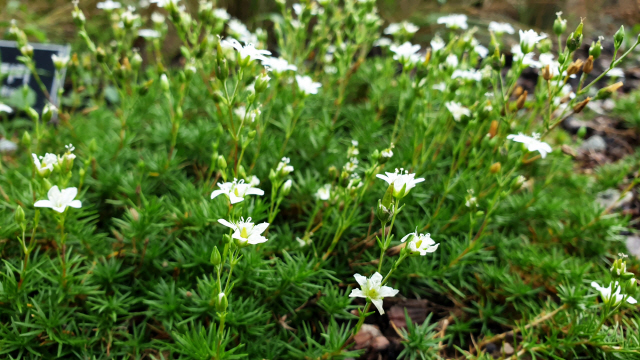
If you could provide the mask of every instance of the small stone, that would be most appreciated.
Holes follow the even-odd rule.
[[[389,341],[386,337],[382,336],[376,336],[371,343],[371,347],[376,350],[380,351],[385,349],[389,346],[390,342]]]
[[[578,130],[582,127],[589,128],[589,123],[585,121],[577,119],[573,117],[570,117],[565,120],[564,120],[562,124],[563,128],[567,130],[569,132],[574,134],[578,132]]]
[[[485,346],[485,348],[486,352],[490,354],[495,352],[497,350],[497,346],[495,344],[491,343],[490,343]]]
[[[514,349],[512,345],[508,343],[504,343],[502,350],[506,355],[510,355],[514,353]]]
[[[632,192],[627,192],[624,197],[620,200],[621,193],[617,190],[612,188],[599,193],[596,196],[596,200],[604,209],[613,208],[611,209],[622,207],[632,202],[634,197]]]
[[[581,151],[586,152],[592,151],[596,152],[600,152],[606,150],[607,145],[603,137],[599,135],[594,135],[589,138],[582,143],[579,148]]]
[[[628,251],[630,255],[634,256],[639,259],[640,259],[640,236],[628,236],[626,242],[626,246]]]
[[[378,326],[374,325],[367,324],[363,324],[362,326],[354,338],[356,344],[355,349],[363,349],[369,347],[372,343],[374,338],[382,336],[382,334]]]

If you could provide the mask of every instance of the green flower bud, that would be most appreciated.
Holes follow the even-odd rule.
[[[225,159],[222,155],[219,155],[217,161],[217,166],[219,169],[224,170],[227,168],[227,163]]]
[[[211,264],[215,266],[217,266],[221,264],[221,256],[217,246],[214,246],[214,248],[211,254],[210,261]]]
[[[25,147],[29,148],[31,144],[32,140],[30,135],[28,131],[23,132],[22,143]]]
[[[226,295],[223,293],[219,293],[218,296],[216,303],[216,311],[221,312],[225,312],[228,306],[228,301]]]
[[[567,24],[566,26],[567,20],[560,17],[561,14],[558,14],[558,16],[555,20],[553,26],[553,30],[555,34],[559,36],[559,35],[563,34],[566,30]]]
[[[226,59],[222,59],[224,60],[220,61],[216,72],[216,76],[220,81],[224,81],[228,78],[229,72],[229,71]]]
[[[260,93],[265,91],[268,87],[270,78],[266,73],[263,73],[257,77],[256,80],[254,88],[256,93]]]
[[[578,137],[580,138],[584,138],[587,132],[587,130],[585,126],[581,126],[578,131],[577,134]]]
[[[21,228],[24,228],[26,224],[25,218],[25,214],[23,208],[20,206],[18,206],[15,211],[14,215],[15,221]]]
[[[381,223],[385,223],[389,222],[392,218],[394,213],[394,207],[392,203],[389,208],[383,205],[383,201],[379,199],[378,204],[378,205],[376,209],[376,215],[379,220]]]
[[[57,109],[54,105],[53,105],[49,103],[44,107],[41,118],[43,122],[43,123],[47,123],[50,121]]]
[[[601,41],[599,40],[596,42],[592,42],[592,44],[589,49],[589,55],[593,56],[594,59],[596,59],[600,56],[602,49]]]
[[[620,48],[620,46],[621,46],[625,36],[624,26],[621,26],[619,30],[614,34],[614,45],[616,49]]]
[[[283,196],[287,196],[291,191],[292,185],[292,180],[290,179],[283,184],[282,189],[282,194]]]
[[[38,121],[40,117],[36,110],[30,107],[26,110],[27,115],[31,118],[32,121]]]
[[[526,180],[526,179],[524,176],[520,175],[513,179],[511,183],[511,189],[512,191],[516,191],[520,189]]]
[[[169,80],[166,74],[162,74],[160,78],[160,82],[161,88],[164,92],[168,92],[170,88],[170,85]]]

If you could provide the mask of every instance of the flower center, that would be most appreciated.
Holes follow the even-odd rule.
[[[249,235],[246,227],[242,227],[240,236],[243,238],[248,238]]]

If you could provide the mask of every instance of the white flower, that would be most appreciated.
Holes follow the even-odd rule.
[[[154,12],[153,14],[152,12],[151,18],[152,22],[156,23],[157,24],[161,24],[165,22],[165,16],[160,13],[156,12]]]
[[[54,170],[54,165],[58,164],[58,157],[54,154],[48,153],[43,157],[38,157],[34,152],[32,155],[36,170],[40,175],[44,177],[48,176],[50,172]]]
[[[256,175],[251,175],[253,176],[250,176],[248,180],[249,180],[248,183],[251,187],[255,187],[259,185],[260,184],[260,180],[259,179]]]
[[[400,291],[387,286],[382,286],[381,282],[384,279],[380,273],[377,272],[368,279],[366,277],[359,274],[355,274],[354,277],[362,289],[353,289],[349,296],[350,297],[357,297],[366,298],[370,300],[378,310],[380,314],[384,314],[383,303],[383,297],[393,297]]]
[[[229,31],[237,36],[240,40],[246,42],[244,43],[251,42],[258,42],[256,38],[247,28],[243,23],[236,19],[231,19],[227,24]]]
[[[430,43],[432,50],[434,53],[445,47],[446,45],[442,38],[438,36],[437,36],[433,38]]]
[[[378,39],[373,43],[373,46],[384,47],[390,46],[394,43],[393,42],[391,39],[383,37],[382,37]]]
[[[458,102],[450,101],[445,104],[445,105],[451,114],[452,114],[455,121],[460,121],[463,115],[464,116],[470,116],[471,114],[470,110],[459,103]]]
[[[432,89],[437,90],[443,92],[445,91],[447,86],[445,86],[447,85],[443,82],[436,84],[432,86]],[[460,70],[456,70],[455,72],[454,70],[454,74],[458,71]]]
[[[294,171],[294,167],[288,164],[290,163],[290,158],[284,157],[280,160],[282,161],[277,165],[276,169],[276,173],[283,177],[289,174]]]
[[[243,201],[245,196],[250,195],[257,195],[261,196],[264,195],[264,191],[260,189],[254,187],[250,184],[245,183],[244,180],[240,180],[234,179],[234,182],[219,183],[220,190],[214,190],[211,195],[211,200],[222,194],[228,197],[231,204],[239,203],[239,202]]]
[[[217,19],[225,21],[229,20],[231,18],[227,11],[226,10],[221,8],[218,8],[213,11],[213,16]]]
[[[477,54],[482,58],[486,58],[489,53],[489,51],[485,46],[481,45],[476,45],[474,49]]]
[[[465,207],[466,206],[470,208],[475,208],[477,205],[477,199],[474,195],[474,193],[473,189],[469,189],[467,190],[468,194],[466,197]]]
[[[150,0],[150,3],[154,3],[159,7],[163,8],[170,4],[177,8],[179,0]]]
[[[418,234],[417,231],[406,235],[400,241],[404,243],[409,237],[410,239],[408,246],[412,253],[419,253],[423,256],[429,253],[435,252],[439,245],[434,242],[431,238],[429,233],[425,234]]]
[[[277,58],[271,57],[262,61],[263,66],[267,67],[274,72],[278,74],[282,73],[286,71],[297,71],[297,66],[289,64],[286,59],[281,58]]]
[[[405,169],[396,169],[394,173],[386,172],[386,177],[385,175],[377,174],[376,177],[383,180],[387,182],[390,186],[393,185],[393,195],[398,198],[406,196],[413,187],[417,184],[424,181],[426,179],[422,178],[415,179],[415,174],[409,174],[408,171],[402,171]],[[402,191],[404,187],[404,194]]]
[[[268,58],[264,55],[269,55],[272,53],[267,50],[259,50],[255,48],[253,44],[250,43],[243,46],[235,39],[231,39],[227,40],[226,39],[221,41],[221,46],[227,48],[233,48],[238,51],[241,59],[249,59],[248,61],[250,62],[254,60],[260,60],[264,61]]]
[[[48,194],[48,200],[40,200],[35,203],[33,207],[45,207],[50,208],[60,213],[64,212],[67,207],[80,208],[82,204],[80,200],[74,200],[78,192],[77,188],[73,187],[67,188],[62,190],[59,190],[58,186],[54,186],[49,189]]]
[[[387,160],[393,157],[393,152],[391,147],[384,150],[380,152],[381,157],[386,158]]]
[[[590,284],[594,288],[599,292],[601,296],[603,301],[607,303],[613,300],[613,306],[616,306],[622,302],[625,296],[621,292],[621,287],[617,281],[610,283],[608,287],[603,287],[598,284],[595,281]],[[630,304],[636,304],[637,300],[629,295],[626,300]],[[616,287],[616,291],[612,294],[612,287]]]
[[[359,163],[358,159],[354,157],[353,157],[349,159],[349,161],[343,166],[344,170],[348,172],[352,172],[356,170]]]
[[[546,143],[539,140],[539,136],[537,136],[534,132],[533,137],[527,136],[521,133],[517,135],[513,134],[507,136],[507,139],[522,143],[526,146],[529,151],[539,151],[542,158],[545,158],[548,153],[552,152],[552,149],[550,145]]]
[[[615,67],[615,68],[610,69],[607,73],[607,76],[611,77],[615,77],[624,78],[625,76],[624,71],[620,68]]]
[[[7,153],[16,151],[18,147],[17,144],[16,144],[9,140],[2,138],[4,139],[0,139],[0,153]]]
[[[544,33],[539,35],[536,31],[532,30],[522,31],[524,30],[519,30],[520,42],[521,49],[524,54],[528,53],[532,51],[534,46],[541,40],[547,37]]]
[[[121,8],[122,5],[118,2],[110,0],[108,0],[106,1],[97,3],[96,7],[99,9],[106,10],[112,10]]]
[[[69,61],[69,56],[59,56],[56,54],[52,54],[51,57],[53,63],[55,67],[59,70],[66,67]]]
[[[261,235],[268,227],[269,223],[263,223],[255,225],[251,222],[251,218],[249,218],[245,221],[242,217],[240,221],[233,223],[223,219],[218,220],[219,223],[234,230],[232,238],[237,240],[242,245],[250,244],[253,245],[266,242],[268,239]]]
[[[13,112],[12,108],[5,104],[1,103],[0,104],[0,112],[4,112],[9,114],[13,113]]]
[[[138,31],[138,36],[145,38],[158,38],[160,37],[160,33],[158,31],[151,29],[141,29],[139,30]]]
[[[406,61],[415,62],[417,53],[420,49],[420,45],[413,45],[409,42],[406,42],[399,46],[394,44],[390,46],[390,51],[394,52],[395,54],[393,58],[395,60],[402,61],[400,62]]]
[[[474,69],[465,70],[461,70],[457,69],[452,74],[451,78],[453,79],[460,78],[466,80],[476,81],[478,82],[482,80],[482,73],[477,71]]]
[[[412,23],[405,21],[404,21],[400,23],[393,23],[388,26],[384,31],[384,34],[391,35],[393,35],[402,30],[409,34],[413,34],[419,30],[419,27],[418,27]]]
[[[459,61],[456,55],[454,54],[449,54],[446,59],[445,62],[448,67],[454,68],[458,66],[459,62]]]
[[[330,199],[331,191],[331,184],[325,184],[317,190],[316,195],[317,198],[323,201],[326,201]]]
[[[296,241],[298,242],[300,247],[304,247],[310,245],[313,241],[310,237],[306,237],[303,239],[299,238],[301,237],[296,237]]]
[[[447,28],[462,29],[468,29],[467,20],[467,16],[462,14],[453,14],[447,16],[441,17],[437,19],[437,24],[445,24]]]
[[[314,82],[311,77],[307,76],[304,76],[296,75],[296,82],[298,86],[299,89],[304,93],[308,95],[309,94],[318,94],[318,89],[322,86],[319,82]]]
[[[491,21],[488,26],[488,30],[499,34],[504,33],[513,34],[516,32],[515,31],[511,24],[507,23],[500,23],[493,21]]]

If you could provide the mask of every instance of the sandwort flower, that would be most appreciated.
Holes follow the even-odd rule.
[[[282,157],[281,161],[277,166],[276,168],[276,172],[278,175],[283,177],[289,174],[294,171],[294,166],[288,164],[290,163],[290,158],[286,157]]]
[[[553,151],[550,145],[546,143],[539,140],[539,134],[534,133],[532,137],[519,133],[518,135],[512,134],[507,136],[507,139],[522,143],[526,146],[529,151],[538,151],[543,159],[549,153]]]
[[[254,224],[251,218],[246,219],[242,218],[240,220],[234,223],[223,219],[218,220],[219,223],[234,230],[232,237],[240,247],[249,244],[253,245],[266,242],[268,239],[261,235],[268,227],[269,223]]]
[[[415,187],[415,185],[426,180],[422,178],[415,179],[415,174],[409,174],[408,171],[404,171],[404,169],[396,169],[394,173],[386,172],[386,175],[378,174],[377,173],[376,177],[385,181],[390,185],[388,186],[393,186],[393,195],[397,198],[401,198],[407,195],[411,189]]]
[[[395,53],[393,59],[399,61],[403,63],[413,63],[417,62],[418,55],[417,53],[420,49],[420,45],[414,45],[409,42],[406,42],[399,46],[394,44],[390,46],[390,50]]]
[[[471,114],[470,110],[459,103],[457,102],[451,101],[444,104],[452,115],[455,121],[460,121],[463,115],[464,116],[470,116]]]
[[[80,200],[74,200],[78,192],[77,187],[72,187],[61,190],[56,186],[54,186],[49,189],[48,194],[48,200],[40,200],[34,203],[34,207],[43,207],[50,208],[60,213],[64,212],[67,207],[80,208],[82,204]]]
[[[317,82],[314,82],[311,77],[308,76],[304,76],[296,75],[296,82],[298,86],[299,89],[304,93],[308,95],[309,94],[317,94],[318,90],[321,86],[321,84]]]
[[[214,190],[211,195],[211,200],[222,194],[228,197],[231,204],[235,204],[243,201],[245,196],[250,195],[257,195],[261,196],[264,195],[264,191],[260,189],[254,187],[250,184],[244,182],[244,180],[240,180],[234,179],[234,182],[218,183],[219,190]]]
[[[325,184],[317,190],[316,195],[317,198],[323,201],[326,201],[330,199],[331,191],[331,184]]]
[[[451,76],[452,79],[460,78],[465,80],[476,81],[478,82],[482,80],[482,73],[477,71],[474,69],[465,70],[455,69]],[[445,87],[446,89],[446,84]]]
[[[233,48],[238,51],[241,60],[247,61],[247,64],[255,60],[259,60],[263,61],[268,58],[264,55],[269,55],[272,53],[267,50],[259,50],[255,48],[253,44],[249,43],[243,46],[235,39],[226,39],[221,41],[221,46],[228,48]]]
[[[434,53],[444,48],[446,45],[444,41],[441,37],[437,36],[435,36],[431,41],[430,43],[432,50]]]
[[[391,35],[393,35],[399,32],[399,31],[403,31],[409,34],[413,34],[419,30],[419,27],[410,22],[406,21],[404,21],[400,23],[393,23],[388,26],[384,31],[384,34]]]
[[[621,287],[618,282],[611,282],[608,287],[604,287],[600,285],[594,281],[590,284],[594,288],[601,294],[602,300],[606,303],[613,301],[612,305],[616,306],[622,302],[626,295],[621,294]],[[625,300],[630,304],[636,304],[637,300],[629,295]],[[612,293],[612,287],[616,288],[616,291]]]
[[[57,70],[60,70],[66,67],[69,61],[69,56],[59,56],[56,54],[52,54],[51,58],[54,65]]]
[[[121,3],[114,1],[110,0],[106,0],[108,1],[99,2],[96,6],[98,9],[110,11],[112,10],[121,8]]]
[[[615,77],[624,78],[625,76],[624,71],[620,68],[614,67],[608,71],[606,75],[610,77]]]
[[[445,63],[447,67],[453,68],[457,67],[459,63],[458,57],[454,54],[449,54],[445,60]]]
[[[515,31],[512,25],[508,23],[500,23],[493,21],[491,21],[488,26],[488,30],[498,34],[506,33],[510,34],[514,34],[516,32]]]
[[[58,157],[54,154],[46,153],[44,157],[40,156],[39,158],[35,153],[32,153],[33,160],[37,171],[41,177],[47,177],[54,169],[54,165],[58,164]]]
[[[218,8],[213,11],[213,16],[217,19],[225,21],[229,20],[231,18],[227,11],[226,10],[221,8]]]
[[[438,18],[437,21],[438,24],[445,24],[447,28],[460,29],[468,29],[467,20],[467,16],[462,14],[452,14],[450,15]]]
[[[158,38],[159,38],[161,34],[157,31],[152,29],[141,29],[139,30],[138,31],[138,36],[149,39]]]
[[[429,233],[425,234],[418,234],[416,230],[416,232],[410,233],[404,236],[400,241],[404,243],[409,238],[408,249],[413,253],[418,253],[422,256],[426,255],[427,253],[431,253],[436,251],[439,245],[434,242],[431,238]]]
[[[14,112],[13,111],[12,108],[5,104],[1,103],[0,104],[0,112],[4,112],[9,114]]]
[[[262,61],[263,66],[267,67],[275,73],[278,74],[283,73],[286,71],[297,71],[297,66],[289,64],[286,59],[280,58],[276,58],[272,57]]]
[[[384,279],[380,273],[377,272],[368,279],[366,277],[359,274],[355,274],[354,277],[362,289],[353,289],[349,296],[350,297],[357,297],[366,298],[370,300],[378,310],[380,314],[384,314],[383,303],[383,297],[393,297],[400,291],[387,286],[382,286],[381,282]]]
[[[532,30],[522,31],[524,30],[519,30],[520,42],[520,46],[523,53],[526,54],[531,52],[536,44],[541,40],[546,38],[548,36],[545,34],[541,34],[539,35],[536,31]]]
[[[479,44],[474,47],[474,51],[482,58],[486,58],[488,56],[489,52],[488,48],[487,48],[484,46]]]

